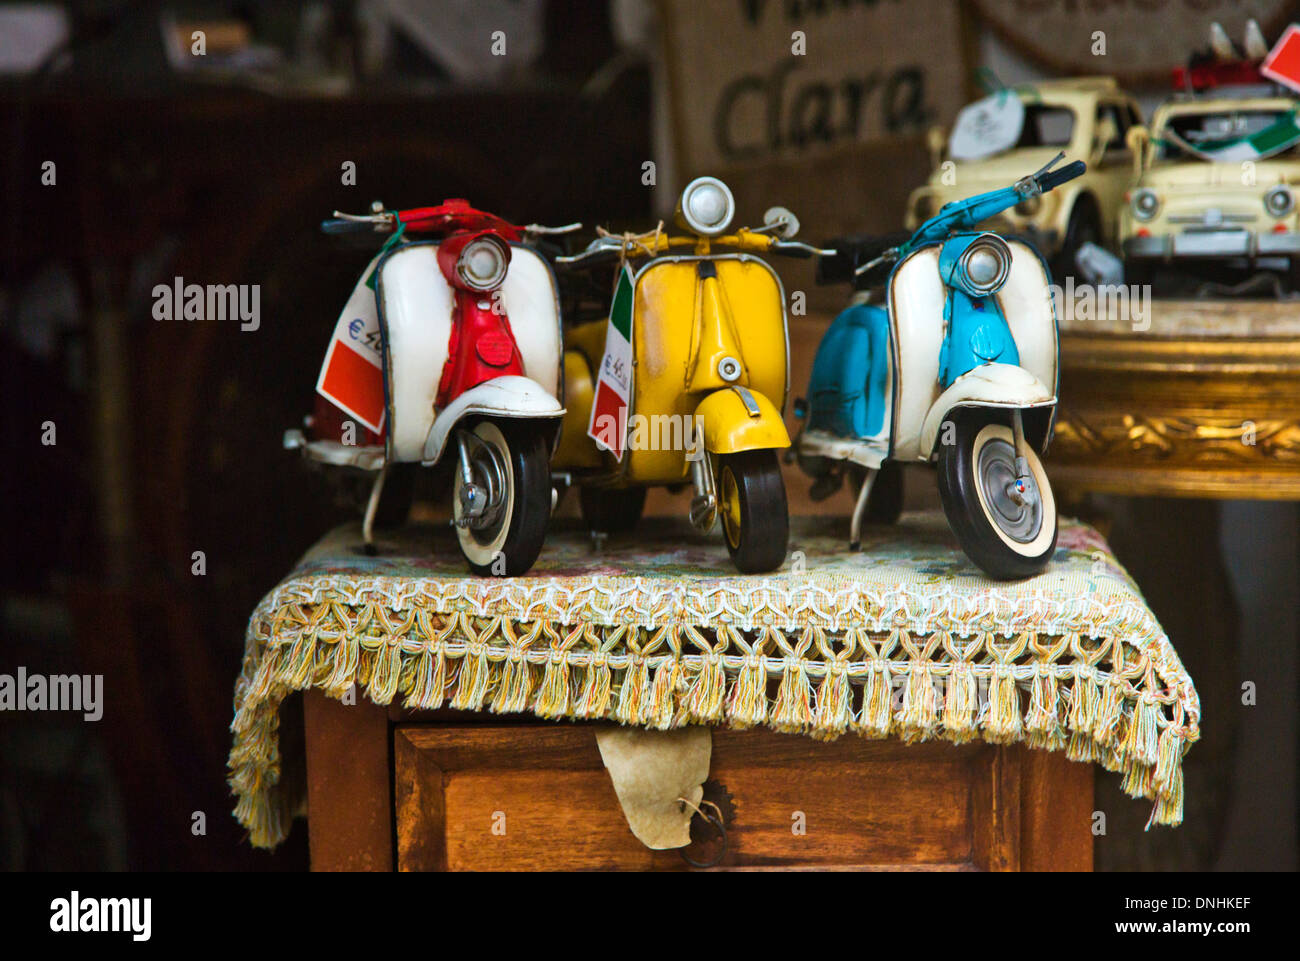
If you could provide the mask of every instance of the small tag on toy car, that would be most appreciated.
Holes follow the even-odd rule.
[[[382,355],[376,295],[369,282],[378,261],[377,256],[371,263],[362,279],[355,287],[336,324],[316,385],[316,391],[341,410],[375,433],[382,433],[386,414],[383,388]]]
[[[953,160],[964,161],[979,160],[1011,149],[1019,139],[1025,119],[1024,103],[1015,93],[1003,90],[968,105],[958,113],[949,142],[949,154]]]

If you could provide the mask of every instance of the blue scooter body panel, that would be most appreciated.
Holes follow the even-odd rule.
[[[859,304],[847,308],[836,317],[823,337],[816,354],[811,374],[809,424],[811,428],[829,431],[842,436],[866,439],[884,435],[891,350],[890,343],[889,317],[885,308],[875,305]]]

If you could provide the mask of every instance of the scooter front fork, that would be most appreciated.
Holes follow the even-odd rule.
[[[1013,411],[1013,427],[1016,471],[1017,476],[1007,487],[1007,496],[1020,507],[1032,506],[1037,502],[1038,496],[1032,478],[1026,453],[1026,441],[1024,433],[1022,411],[1017,409]]]
[[[705,534],[712,529],[717,519],[718,502],[713,471],[708,455],[701,451],[701,456],[691,459],[691,470],[694,493],[691,503],[689,516],[691,524]]]
[[[464,431],[457,430],[455,435],[458,449],[459,465],[462,478],[462,485],[460,493],[460,514],[454,522],[457,526],[468,527],[485,512],[489,498],[489,492],[475,483],[468,443]]]

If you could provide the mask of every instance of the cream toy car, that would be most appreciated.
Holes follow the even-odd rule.
[[[1142,122],[1138,104],[1110,77],[1051,80],[1001,91],[962,109],[946,142],[942,129],[933,128],[928,136],[934,170],[926,185],[911,193],[904,223],[912,231],[947,203],[1012,182],[1027,170],[1039,169],[1063,149],[1068,160],[1085,160],[1088,172],[1058,190],[1022,202],[982,227],[1029,240],[1050,262],[1055,275],[1075,274],[1077,252],[1088,241],[1106,247],[1115,247],[1116,214],[1133,174],[1133,160],[1126,132]]]
[[[1120,212],[1120,239],[1127,283],[1149,283],[1158,265],[1183,264],[1267,267],[1271,258],[1288,269],[1292,289],[1300,287],[1300,236],[1295,192],[1300,181],[1300,101],[1268,87],[1239,87],[1235,96],[1225,88],[1207,96],[1187,96],[1168,101],[1155,111],[1150,131],[1136,126],[1129,132],[1129,144],[1137,159],[1137,178]]]

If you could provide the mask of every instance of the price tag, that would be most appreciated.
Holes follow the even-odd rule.
[[[1002,91],[968,105],[959,112],[950,138],[949,153],[954,160],[967,161],[982,159],[1008,150],[1016,144],[1022,131],[1025,115],[1023,102],[1012,92]]]
[[[383,433],[385,417],[381,346],[376,295],[370,284],[379,257],[375,257],[338,318],[317,382],[317,391],[341,410],[377,434]]]

